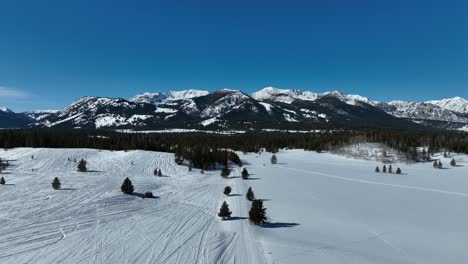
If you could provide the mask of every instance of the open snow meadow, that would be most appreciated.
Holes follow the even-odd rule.
[[[241,264],[286,263],[357,263],[361,264],[390,263],[415,264],[468,263],[468,155],[456,155],[446,158],[440,157],[444,165],[442,169],[434,169],[431,163],[393,163],[393,168],[401,167],[403,174],[374,173],[375,167],[384,165],[375,161],[353,159],[329,153],[319,153],[300,150],[282,150],[277,154],[278,164],[270,164],[271,153],[238,153],[251,176],[249,180],[243,180],[240,176],[242,168],[231,166],[232,172],[228,179],[222,178],[219,171],[208,171],[203,174],[197,168],[190,172],[187,166],[179,166],[174,161],[174,154],[144,151],[113,151],[86,149],[42,149],[18,148],[0,151],[0,157],[11,164],[2,174],[6,181],[6,185],[0,185],[0,263],[14,264],[91,263],[237,263]],[[250,186],[258,199],[263,199],[269,222],[262,227],[251,225],[247,215],[251,204],[244,196]],[[221,221],[217,214],[223,201],[228,202],[232,215],[231,220]],[[124,195],[119,188],[127,176],[135,188],[134,195]],[[74,160],[87,159],[88,172],[78,172]],[[61,180],[61,190],[52,190],[51,183],[56,176]],[[228,198],[223,193],[224,186],[231,186],[232,192]],[[142,198],[145,191],[152,191],[156,198]],[[155,168],[161,168],[163,177],[153,176]],[[453,157],[457,162],[457,166],[448,165]]]

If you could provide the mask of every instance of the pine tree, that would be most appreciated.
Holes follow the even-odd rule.
[[[221,176],[227,178],[229,176],[230,172],[229,168],[226,166],[222,169],[221,174]]]
[[[266,217],[266,208],[263,207],[263,201],[261,200],[255,199],[257,200],[253,200],[251,210],[250,208],[249,214],[249,218],[251,222],[257,225],[261,225],[261,224],[265,223]]]
[[[401,174],[401,169],[398,167],[396,171],[397,174]]]
[[[246,194],[246,196],[247,200],[251,201],[255,200],[255,196],[251,187],[250,186]]]
[[[232,190],[230,186],[226,186],[224,189],[224,192],[223,193],[227,196],[229,196]]]
[[[456,162],[454,158],[453,157],[450,163],[451,166],[456,166]]]
[[[163,176],[161,169],[159,169],[158,172],[158,176],[161,177]]]
[[[144,197],[145,198],[154,198],[154,196],[152,192],[148,191],[149,192],[145,192]]]
[[[443,165],[441,161],[439,160],[437,167],[440,169],[444,166]]]
[[[158,169],[157,167],[154,171],[154,176],[158,176]]]
[[[5,179],[3,178],[5,177],[1,177],[0,182],[1,185],[5,185],[6,183]]]
[[[377,173],[380,173],[380,170],[378,166],[375,168],[375,172]]]
[[[437,168],[438,166],[438,165],[437,161],[434,161],[433,164],[433,168]]]
[[[389,165],[388,172],[391,173],[393,172],[392,165]]]
[[[61,183],[59,179],[57,178],[59,177],[55,177],[52,183],[52,188],[56,190],[60,189],[61,187]]]
[[[121,187],[121,191],[126,194],[132,194],[134,192],[134,188],[130,179],[127,177],[124,181]]]
[[[249,174],[246,168],[244,168],[242,172],[242,179],[247,180],[249,178]]]
[[[232,213],[229,209],[229,205],[224,201],[222,205],[218,214],[219,218],[220,216],[222,220],[225,220],[230,217]]]
[[[271,158],[272,159],[270,159],[272,164],[277,164],[277,157],[274,153]]]
[[[81,159],[78,165],[78,171],[82,172],[86,172],[87,170],[87,166],[86,168],[87,163],[86,160],[82,159]]]
[[[385,173],[387,172],[386,166],[384,165],[383,164],[382,172]]]

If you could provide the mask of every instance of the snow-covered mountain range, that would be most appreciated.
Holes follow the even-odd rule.
[[[197,90],[189,90],[139,94],[129,99],[86,96],[59,110],[48,110],[25,113],[14,113],[6,108],[0,108],[0,118],[9,115],[8,125],[0,119],[1,127],[12,127],[12,118],[17,117],[22,120],[16,126],[49,127],[150,129],[183,128],[210,129],[249,129],[262,128],[285,129],[344,128],[365,128],[465,129],[468,125],[468,100],[459,97],[421,102],[392,101],[388,102],[378,102],[359,95],[351,95],[336,91],[321,93],[291,89],[283,89],[267,87],[248,95],[238,90],[224,89],[212,92]]]

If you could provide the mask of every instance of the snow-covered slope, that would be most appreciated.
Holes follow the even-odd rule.
[[[468,114],[468,100],[465,99],[460,97],[453,97],[453,98],[438,100],[427,101],[427,103],[431,103],[431,104],[439,106],[444,109],[459,113],[466,114]]]
[[[467,231],[468,211],[458,209],[463,208],[468,201],[468,156],[464,155],[454,156],[461,167],[449,167],[450,158],[436,157],[442,159],[445,169],[433,169],[431,163],[419,163],[412,165],[393,163],[394,171],[398,166],[404,171],[402,175],[379,173],[374,173],[375,167],[383,164],[374,161],[356,160],[325,153],[306,152],[302,150],[279,151],[277,165],[271,165],[269,159],[272,155],[265,153],[259,156],[251,153],[240,157],[249,162],[247,169],[254,174],[255,180],[244,182],[245,187],[251,186],[257,198],[264,199],[268,217],[272,223],[258,230],[269,263],[318,263],[333,264],[350,263],[369,264],[422,263],[431,264],[448,263],[452,264],[465,263],[468,259],[465,244]]]
[[[322,93],[315,93],[308,91],[304,91],[296,89],[280,89],[273,87],[267,87],[251,94],[252,97],[260,101],[265,101],[265,100],[281,102],[290,104],[294,102],[294,100],[314,101],[325,96],[331,96],[343,101],[349,104],[354,105],[358,104],[359,102],[370,103],[372,102],[369,99],[365,97],[357,95],[347,95],[342,93],[338,91],[334,91]]]
[[[380,103],[376,105],[381,108],[387,112],[395,116],[400,117],[414,119],[430,120],[434,120],[454,122],[468,122],[468,117],[461,114],[441,107],[437,105],[427,102],[418,103],[416,102],[396,101],[392,101],[388,103]]]
[[[383,165],[375,161],[349,159],[341,156],[297,150],[279,151],[277,165],[270,165],[271,154],[239,154],[251,175],[251,180],[243,180],[239,177],[241,168],[231,166],[232,176],[227,180],[219,176],[219,171],[208,171],[202,175],[196,169],[189,173],[186,166],[175,165],[173,154],[143,151],[103,151],[87,149],[20,149],[0,150],[0,157],[10,161],[11,165],[2,176],[7,180],[6,185],[0,185],[0,199],[2,206],[0,213],[0,263],[56,263],[145,263],[197,263],[201,264],[248,263],[260,264],[273,263],[327,263],[392,264],[396,263],[459,264],[467,261],[466,242],[468,210],[463,210],[468,200],[468,155],[453,156],[461,166],[435,170],[430,163],[404,164],[393,163],[394,168],[401,167],[403,175],[374,173],[374,167]],[[269,222],[263,227],[252,226],[247,218],[250,204],[244,197],[249,186],[253,188],[256,198],[264,201]],[[232,212],[232,220],[222,222],[216,215],[223,200],[228,203]],[[135,188],[135,195],[121,194],[120,187],[126,176],[130,178]],[[73,159],[87,158],[89,172],[78,173]],[[50,185],[54,177],[60,177],[62,190],[53,190]],[[226,185],[232,186],[232,195],[226,198],[221,192]],[[157,199],[143,199],[142,194],[151,190]],[[160,168],[165,177],[153,177],[154,168]],[[438,157],[447,166],[451,158]]]
[[[209,94],[209,91],[195,90],[184,90],[182,91],[171,91],[167,92],[149,93],[145,93],[134,96],[130,101],[138,103],[149,103],[153,104],[160,103],[164,101],[178,100],[182,100],[189,99],[202,96]]]
[[[255,233],[256,228],[245,219],[249,204],[242,195],[244,190],[232,188],[239,196],[226,197],[221,193],[226,184],[234,186],[241,182],[238,168],[233,168],[233,178],[228,180],[219,177],[219,171],[208,171],[202,176],[199,171],[188,172],[187,167],[175,165],[173,154],[141,151],[116,152],[85,149],[14,149],[0,152],[1,158],[10,160],[11,166],[4,175],[8,184],[0,186],[0,199],[2,203],[0,233],[0,263],[32,263],[39,264],[62,263],[97,263],[128,264],[165,263],[169,264],[188,263],[208,264],[213,263],[266,263],[262,248]],[[223,222],[217,217],[218,208],[225,199],[230,204],[234,219]],[[119,189],[126,176],[130,178],[135,188],[135,195],[124,195]],[[85,173],[76,172],[77,164],[72,160],[86,158],[89,171]],[[53,190],[50,185],[54,177],[60,177],[62,190]],[[157,199],[142,199],[143,193],[151,190]],[[153,176],[154,168],[160,168],[164,177]]]
[[[363,96],[347,94],[337,91],[318,93],[293,89],[283,89],[267,87],[249,95],[238,90],[224,89],[212,92],[192,90],[140,94],[130,100],[89,96],[81,98],[60,111],[23,113],[28,119],[26,124],[43,127],[103,128],[148,129],[171,129],[175,128],[186,129],[291,129],[344,128],[352,127],[413,129],[424,128],[449,129],[461,129],[468,125],[467,100],[458,97],[436,101],[420,102],[422,103],[399,101],[383,102],[373,101]],[[11,117],[14,113],[6,109],[2,113],[9,113]]]

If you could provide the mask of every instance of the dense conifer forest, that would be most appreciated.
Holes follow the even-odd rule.
[[[451,131],[432,131],[370,130],[323,131],[311,133],[263,132],[250,132],[230,135],[222,134],[194,133],[122,133],[106,130],[60,129],[12,129],[0,131],[0,147],[6,149],[16,147],[78,148],[89,148],[113,150],[126,150],[137,149],[177,153],[178,163],[188,159],[195,168],[207,168],[216,163],[226,164],[229,160],[241,166],[241,161],[231,150],[249,152],[259,152],[263,147],[266,151],[275,152],[281,148],[299,148],[312,151],[324,151],[352,143],[373,142],[379,142],[405,153],[412,159],[418,159],[415,147],[428,146],[428,152],[445,151],[464,153],[468,153],[468,133]]]

